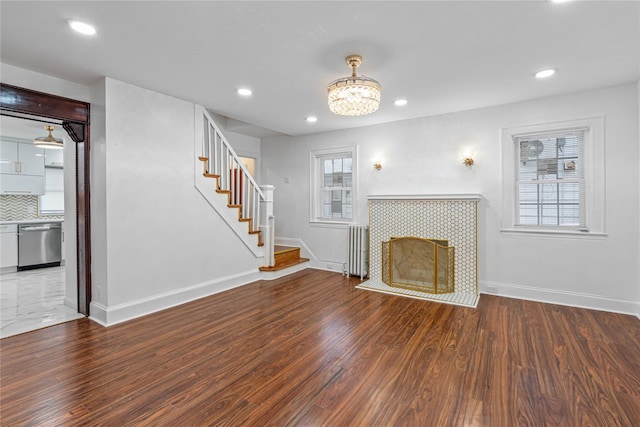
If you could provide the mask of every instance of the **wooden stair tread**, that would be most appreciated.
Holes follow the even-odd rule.
[[[281,254],[283,253],[295,251],[300,249],[301,248],[288,246],[274,245],[274,253],[277,254]]]
[[[296,260],[300,258],[300,248],[295,247],[290,249],[278,251],[274,253],[274,257],[276,266],[280,264],[285,263],[292,260]]]
[[[265,266],[259,267],[259,271],[269,272],[282,270],[282,269],[286,268],[306,262],[310,261],[309,260],[308,258],[297,258],[297,259],[286,261],[282,263],[276,263],[276,265],[272,267],[268,266]]]

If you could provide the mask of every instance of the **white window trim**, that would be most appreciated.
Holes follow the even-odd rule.
[[[311,225],[317,225],[334,226],[339,228],[344,227],[349,224],[357,223],[357,198],[358,176],[358,146],[348,146],[346,147],[338,147],[334,148],[310,151],[310,221]],[[320,175],[319,170],[320,160],[325,157],[341,153],[350,153],[352,157],[352,218],[341,220],[328,220],[319,217],[321,203],[320,194],[318,190]]]
[[[502,128],[502,143],[503,215],[501,231],[508,234],[539,235],[563,237],[570,236],[577,237],[583,235],[591,238],[605,235],[605,144],[604,133],[605,125],[604,116],[583,119],[506,128]],[[583,151],[584,176],[586,190],[584,196],[586,230],[568,229],[556,226],[538,226],[516,225],[516,159],[515,138],[549,132],[568,130],[577,128],[586,128]]]

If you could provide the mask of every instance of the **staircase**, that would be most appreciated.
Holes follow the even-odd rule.
[[[195,152],[199,153],[195,161],[195,187],[257,258],[263,258],[265,266],[259,267],[265,279],[274,278],[302,269],[309,259],[300,257],[300,247],[274,246],[273,186],[267,185],[260,187],[249,173],[209,113],[202,106],[196,106],[195,135]]]
[[[300,258],[300,248],[296,247],[280,246],[275,245],[274,250],[275,266],[267,266],[259,267],[259,270],[265,272],[270,272],[282,270],[286,268],[292,267],[309,261],[309,258]]]
[[[264,263],[270,267],[275,266],[274,247],[273,186],[259,186],[243,164],[213,119],[203,107],[196,105],[195,138],[195,151],[197,155],[195,169],[195,187],[249,249],[259,258],[264,257]]]

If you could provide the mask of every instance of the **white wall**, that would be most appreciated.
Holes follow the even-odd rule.
[[[479,214],[479,275],[481,289],[489,284],[498,289],[498,294],[626,312],[636,312],[640,298],[638,262],[639,256],[639,203],[640,193],[637,160],[639,155],[638,96],[636,85],[631,84],[593,91],[508,105],[403,121],[368,127],[300,137],[276,137],[264,139],[262,149],[263,181],[276,185],[275,199],[276,235],[281,238],[301,238],[320,261],[316,264],[322,267],[341,265],[346,257],[346,229],[313,226],[309,225],[309,150],[359,145],[358,221],[367,224],[366,194],[405,194],[478,193],[483,196]],[[500,232],[502,215],[501,128],[585,118],[605,115],[606,130],[606,239],[584,239],[508,236]],[[461,153],[467,148],[474,148],[476,164],[469,168],[463,166]],[[383,168],[379,173],[372,168],[373,160],[382,158]]]
[[[111,324],[257,279],[256,258],[233,233],[194,187],[194,104],[115,80],[107,78],[104,85],[105,113],[105,143],[93,152],[92,163],[95,173],[92,177],[92,215],[96,244],[93,263],[94,293],[98,295],[92,304],[92,317],[103,323]],[[104,199],[106,205],[100,209],[98,200]]]
[[[0,66],[0,73],[2,82],[11,85],[30,89],[46,93],[86,102],[90,102],[90,91],[89,87],[54,77],[2,63]]]
[[[109,305],[108,296],[105,286],[108,282],[107,257],[107,247],[108,239],[106,217],[107,204],[106,195],[106,161],[107,157],[106,150],[106,79],[102,79],[91,86],[91,115],[90,158],[90,180],[91,198],[90,202],[91,218],[91,280],[92,284],[91,297],[93,303],[98,303],[105,307]],[[90,306],[90,315],[92,311]]]

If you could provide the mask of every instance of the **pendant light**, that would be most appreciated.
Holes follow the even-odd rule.
[[[370,114],[374,112],[379,108],[381,93],[381,86],[376,80],[366,77],[356,75],[356,69],[362,64],[362,57],[359,55],[351,55],[346,58],[347,63],[352,69],[352,75],[347,77],[336,80],[329,84],[328,89],[328,104],[331,111],[336,114],[346,116],[357,116]]]
[[[53,137],[52,133],[55,129],[55,127],[51,125],[45,125],[43,128],[49,132],[48,136],[44,137],[38,137],[34,139],[34,144],[39,147],[50,149],[63,149],[63,140],[58,138]]]

